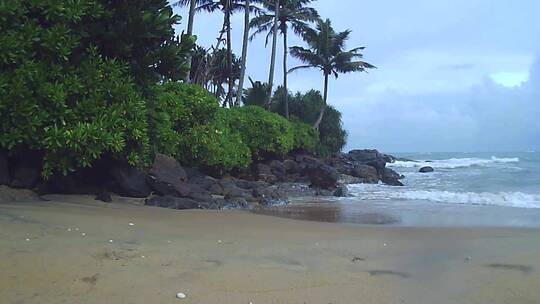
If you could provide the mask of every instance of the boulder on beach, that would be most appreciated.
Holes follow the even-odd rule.
[[[420,174],[421,173],[427,173],[434,172],[434,168],[430,166],[425,166],[419,169]]]
[[[309,176],[312,187],[330,190],[332,190],[336,188],[338,180],[340,176],[339,172],[335,168],[328,165],[321,165],[309,171]]]
[[[358,164],[359,165],[355,165],[350,174],[354,177],[360,178],[362,179],[362,183],[374,184],[378,183],[379,179],[378,173],[376,169],[373,167],[368,165]]]
[[[183,168],[174,158],[161,154],[156,154],[156,156],[153,165],[148,174],[147,181],[151,188],[159,194],[162,195],[178,195],[178,189],[179,185],[187,180],[187,174]]]
[[[147,183],[146,178],[146,173],[136,168],[126,165],[122,166],[118,165],[112,168],[110,173],[115,183],[116,187],[116,192],[123,196],[138,198],[144,198],[150,196],[151,190]]]
[[[404,184],[399,180],[403,178],[403,176],[393,170],[388,168],[384,168],[383,173],[381,177],[381,181],[386,184],[388,185],[395,186],[404,186]]]

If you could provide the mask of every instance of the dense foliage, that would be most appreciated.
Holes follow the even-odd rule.
[[[323,118],[319,127],[319,142],[314,150],[321,156],[326,156],[335,153],[340,152],[346,143],[347,134],[343,127],[341,117],[341,113],[330,105],[326,105],[325,115]],[[290,115],[309,125],[314,124],[318,118],[320,109],[324,102],[320,92],[315,90],[310,90],[304,94],[302,93],[296,93],[293,97],[289,92],[289,107]],[[278,88],[272,101],[272,110],[284,116],[283,109],[283,97],[286,93],[283,88]]]
[[[83,0],[71,1],[49,0],[0,0],[0,149],[7,149],[12,155],[21,151],[31,151],[42,157],[42,173],[45,178],[59,172],[66,174],[81,168],[89,167],[106,156],[139,167],[150,165],[152,153],[162,153],[173,156],[186,165],[213,168],[225,171],[247,167],[255,160],[269,156],[280,156],[297,149],[325,154],[341,150],[345,140],[340,113],[330,107],[318,132],[307,125],[313,123],[323,102],[318,91],[289,97],[285,89],[279,90],[270,104],[266,104],[268,87],[265,83],[252,81],[252,88],[243,93],[244,107],[223,108],[219,100],[226,92],[235,93],[228,85],[238,79],[241,67],[240,59],[230,53],[230,48],[194,49],[195,38],[187,35],[175,36],[174,27],[180,20],[166,0]],[[273,108],[279,113],[284,95],[291,99],[291,120],[267,110]],[[180,83],[188,74],[194,84]],[[243,2],[238,1],[238,9],[243,10]]]
[[[180,83],[167,83],[156,88],[156,95],[150,107],[150,133],[157,151],[174,156],[183,163],[228,170],[247,167],[252,160],[268,154],[283,155],[294,149],[303,149],[309,151],[315,151],[318,140],[318,133],[305,124],[298,122],[291,122],[280,116],[256,106],[250,106],[228,109],[220,108],[218,100],[208,92],[197,85],[191,85]]]
[[[62,2],[63,1],[17,1],[1,2],[0,11],[0,146],[12,150],[29,149],[43,153],[43,176],[49,176],[57,170],[66,173],[79,167],[87,167],[106,153],[138,166],[144,165],[149,158],[146,112],[146,106],[125,65],[114,59],[104,59],[96,48],[81,49],[82,41],[88,34],[86,26],[95,22],[104,15],[104,8],[95,1]]]

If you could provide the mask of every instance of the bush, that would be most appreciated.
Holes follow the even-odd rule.
[[[309,152],[315,152],[319,144],[319,132],[308,125],[298,120],[292,120],[292,125],[294,133],[294,149],[298,149],[303,150]]]
[[[281,155],[285,154],[294,148],[294,134],[292,124],[284,118],[276,114],[269,112],[258,106],[245,106],[238,108],[233,108],[226,111],[226,119],[229,127],[238,130],[242,137],[243,141],[249,148],[254,158],[257,158],[266,153]]]
[[[106,60],[93,53],[77,67],[63,68],[57,65],[45,64],[41,62],[25,61],[12,70],[3,72],[0,77],[0,99],[2,103],[0,110],[0,146],[10,150],[19,149],[29,149],[44,152],[42,176],[47,177],[57,171],[66,173],[81,167],[90,167],[95,160],[108,153],[135,166],[142,166],[148,162],[148,141],[146,111],[146,106],[127,74],[127,67],[113,60]]]
[[[196,126],[184,134],[180,146],[182,152],[179,158],[184,163],[201,165],[205,167],[218,168],[225,171],[229,171],[233,169],[246,168],[251,164],[252,156],[249,147],[243,142],[241,134],[226,123],[227,113],[231,110],[225,109],[220,109],[218,114],[214,121],[208,124]]]
[[[321,156],[326,156],[341,151],[346,144],[347,134],[343,127],[341,117],[341,113],[332,106],[327,105],[323,119],[319,127],[319,136],[320,140],[315,149],[316,153]],[[293,96],[289,94],[289,107],[290,115],[309,125],[313,125],[319,116],[320,108],[323,103],[323,99],[319,91],[312,90],[305,93],[298,93]],[[277,89],[273,97],[272,110],[283,115],[284,106],[283,105],[285,92],[282,87]]]
[[[212,167],[227,170],[246,167],[250,164],[251,156],[249,149],[243,142],[239,132],[229,126],[225,121],[228,110],[220,108],[218,100],[200,86],[181,83],[167,83],[156,88],[156,93],[150,107],[151,136],[154,142],[155,149],[159,152],[176,157],[182,164],[196,165],[206,167]]]
[[[149,102],[150,114],[151,136],[155,148],[158,152],[180,158],[182,154],[180,143],[187,132],[197,126],[207,124],[215,119],[219,106],[218,100],[201,87],[197,85],[192,85],[181,83],[171,82],[156,87],[153,99]]]

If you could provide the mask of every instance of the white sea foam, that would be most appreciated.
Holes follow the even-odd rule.
[[[435,190],[411,190],[400,188],[396,188],[380,185],[362,185],[350,185],[350,189],[351,194],[362,199],[389,200],[395,199],[404,200],[422,200],[440,203],[458,204],[481,205],[489,205],[524,208],[540,208],[540,194],[531,194],[519,192],[501,192],[497,193],[485,192],[481,193],[467,192],[459,192]]]
[[[493,164],[510,163],[515,163],[521,160],[518,158],[500,158],[493,156],[489,159],[479,158],[454,158],[441,160],[425,161],[397,161],[387,165],[392,167],[411,168],[417,167],[430,166],[434,168],[450,169],[467,167],[476,166],[488,166]]]

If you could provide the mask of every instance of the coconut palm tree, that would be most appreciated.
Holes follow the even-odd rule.
[[[238,88],[237,98],[236,101],[235,106],[239,106],[241,102],[243,93],[243,88],[245,76],[247,65],[248,40],[249,33],[250,13],[250,0],[245,0],[244,7],[244,25],[243,42],[241,60],[241,70]]]
[[[329,76],[334,75],[337,79],[339,74],[353,72],[363,72],[376,67],[366,62],[359,60],[364,56],[359,52],[366,47],[358,47],[344,52],[345,43],[349,38],[351,31],[335,32],[329,19],[324,20],[319,20],[316,29],[309,29],[304,33],[303,37],[309,48],[308,49],[297,46],[291,47],[291,55],[306,64],[291,69],[289,72],[300,69],[309,68],[318,68],[323,72],[324,78],[324,84],[323,103],[317,120],[312,127],[317,130],[323,118],[327,102]]]
[[[295,34],[302,35],[309,27],[310,23],[315,22],[319,19],[319,15],[314,8],[305,6],[316,0],[281,0],[278,7],[272,2],[267,2],[263,3],[266,12],[254,18],[250,23],[250,27],[256,29],[251,36],[252,39],[259,34],[267,32],[266,42],[268,42],[269,36],[275,33],[273,24],[274,20],[278,20],[278,31],[283,37],[283,87],[286,92],[288,89],[288,81],[287,74],[288,68],[287,64],[288,54],[288,29],[291,28]],[[284,108],[285,117],[289,118],[288,96],[285,93]],[[278,12],[275,8],[279,7]]]

